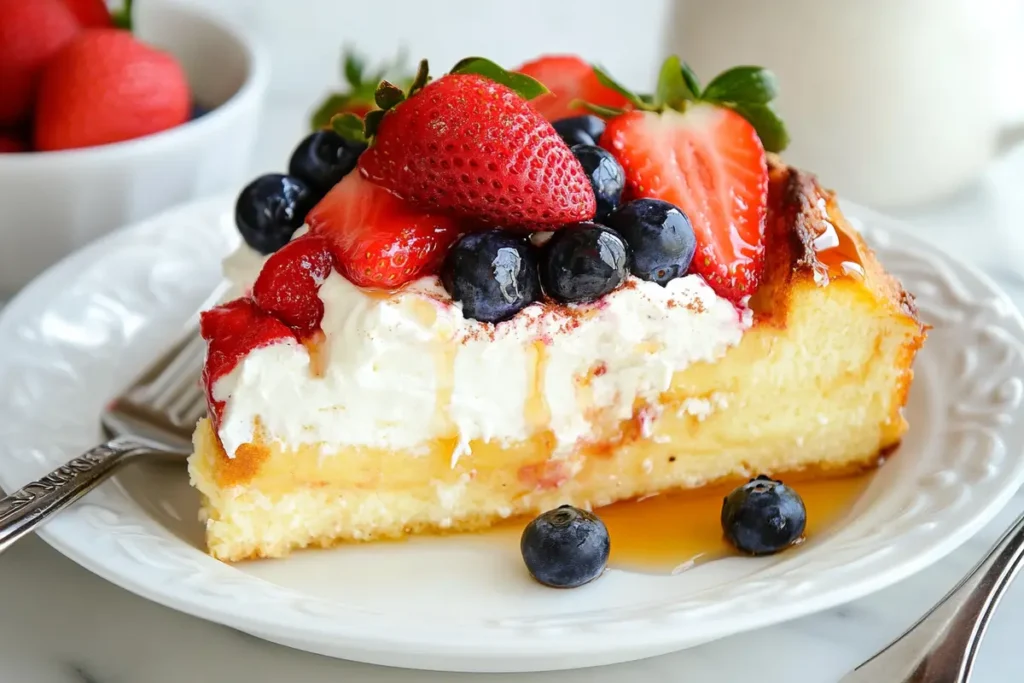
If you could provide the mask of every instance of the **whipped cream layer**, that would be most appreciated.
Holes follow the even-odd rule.
[[[322,327],[326,338],[312,357],[307,347],[290,340],[255,349],[214,385],[214,397],[226,403],[218,434],[229,456],[242,444],[253,441],[257,423],[264,438],[281,442],[285,447],[320,444],[326,455],[345,445],[414,450],[437,438],[457,438],[453,462],[476,440],[513,442],[550,429],[560,450],[568,450],[594,433],[590,418],[630,420],[637,400],[653,401],[670,386],[674,373],[698,361],[714,362],[739,341],[751,322],[751,313],[717,296],[697,274],[674,280],[665,287],[631,277],[624,286],[590,305],[532,304],[510,320],[496,325],[466,319],[435,277],[425,277],[393,293],[364,291],[333,272],[319,289],[325,312]],[[249,288],[263,260],[234,256],[231,277],[240,292]]]

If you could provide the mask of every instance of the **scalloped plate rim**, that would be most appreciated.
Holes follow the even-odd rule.
[[[77,515],[73,508],[60,520],[40,530],[40,536],[67,557],[100,576],[150,600],[277,641],[334,656],[344,655],[370,662],[451,670],[500,671],[568,668],[547,661],[561,654],[568,664],[607,663],[672,651],[744,630],[761,627],[836,606],[898,582],[944,557],[973,535],[1007,503],[1024,479],[1024,467],[1017,465],[1014,478],[1004,480],[997,493],[974,507],[970,519],[929,545],[927,549],[878,574],[862,576],[858,582],[816,591],[812,597],[745,616],[740,622],[717,615],[701,626],[701,637],[684,638],[674,629],[665,627],[614,633],[616,645],[609,653],[609,638],[575,638],[569,653],[564,642],[515,641],[503,646],[488,642],[489,651],[468,651],[464,643],[438,642],[438,636],[424,632],[409,634],[398,630],[382,640],[380,634],[365,636],[356,619],[351,625],[335,624],[337,628],[325,633],[321,617],[297,622],[252,610],[225,612],[203,602],[201,596],[184,594],[176,584],[164,585],[145,574],[129,573],[114,560],[85,553],[68,534]],[[159,216],[115,232],[73,254],[43,273],[8,305],[0,318],[0,342],[5,339],[14,323],[25,318],[34,300],[53,288],[58,279],[75,268],[130,242],[132,236],[192,213],[228,206],[229,198],[221,197],[178,207]],[[1024,338],[1024,321],[1012,303],[986,274],[945,254],[912,235],[889,230],[901,242],[975,279],[982,289],[1009,307],[1019,341]],[[0,458],[0,483],[7,487],[25,482],[26,477]],[[869,215],[893,228],[897,223],[844,201],[843,205],[849,216]],[[432,652],[421,657],[395,653],[400,648],[430,648]],[[539,665],[508,663],[518,657],[533,658]],[[316,598],[296,593],[296,599],[316,602]],[[129,499],[136,512],[144,513],[135,501]],[[591,655],[603,656],[603,661],[595,662]],[[446,657],[454,660],[452,665],[442,664]],[[120,487],[108,483],[107,491]],[[82,502],[88,509],[89,497]],[[335,607],[332,601],[320,601]]]

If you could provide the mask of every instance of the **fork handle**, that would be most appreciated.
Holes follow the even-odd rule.
[[[926,615],[898,639],[843,679],[840,683],[873,683],[877,681],[890,681],[904,683],[965,683],[969,681],[977,652],[988,623],[1005,591],[1024,563],[1024,515],[1022,515],[972,571]]]
[[[119,466],[138,455],[152,452],[156,449],[151,445],[127,437],[119,437],[95,447],[41,478],[30,483],[0,500],[0,553],[5,550],[18,540],[44,523],[56,514],[107,479]]]

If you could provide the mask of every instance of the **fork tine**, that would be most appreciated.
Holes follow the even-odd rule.
[[[201,383],[201,373],[207,346],[198,331],[200,312],[218,304],[230,286],[225,280],[213,290],[182,331],[182,337],[138,377],[134,383],[110,404],[101,416],[101,424],[108,436],[129,435],[154,441],[182,455],[191,452],[191,434],[197,420],[205,415],[207,407]]]
[[[183,385],[194,381],[197,369],[201,368],[205,345],[201,337],[197,335],[187,342],[180,350],[174,359],[148,385],[145,390],[146,402],[158,408],[166,408],[185,387]]]
[[[205,416],[207,412],[207,406],[205,394],[197,388],[194,402],[181,412],[181,423],[184,424],[194,425],[196,421]]]

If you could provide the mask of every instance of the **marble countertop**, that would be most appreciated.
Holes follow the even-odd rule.
[[[754,672],[759,683],[832,683],[901,633],[965,574],[1024,507],[1024,493],[1020,493],[984,531],[946,559],[900,584],[848,605],[779,626],[729,638],[683,652],[635,663],[569,672],[505,675],[448,674],[398,670],[338,661],[277,646],[151,603],[92,575],[32,536],[0,557],[0,681],[15,683],[178,683],[185,681],[268,683],[291,679],[312,683],[346,681],[385,683],[491,682],[516,683],[595,683],[700,681],[710,683],[746,682]],[[1024,177],[1024,151],[1016,149],[998,163],[986,177],[965,193],[929,208],[906,214],[926,236],[982,265],[1024,305],[1024,275],[1003,234],[1024,254],[1024,233],[1008,217],[1024,215],[1014,204],[1018,178]],[[1019,658],[1019,633],[1024,623],[1024,582],[1016,582],[997,612],[980,652],[973,683],[1002,683],[1024,679],[1024,658]],[[265,143],[255,152],[254,172],[280,168],[302,130],[302,112],[286,107],[269,107],[263,126]]]

